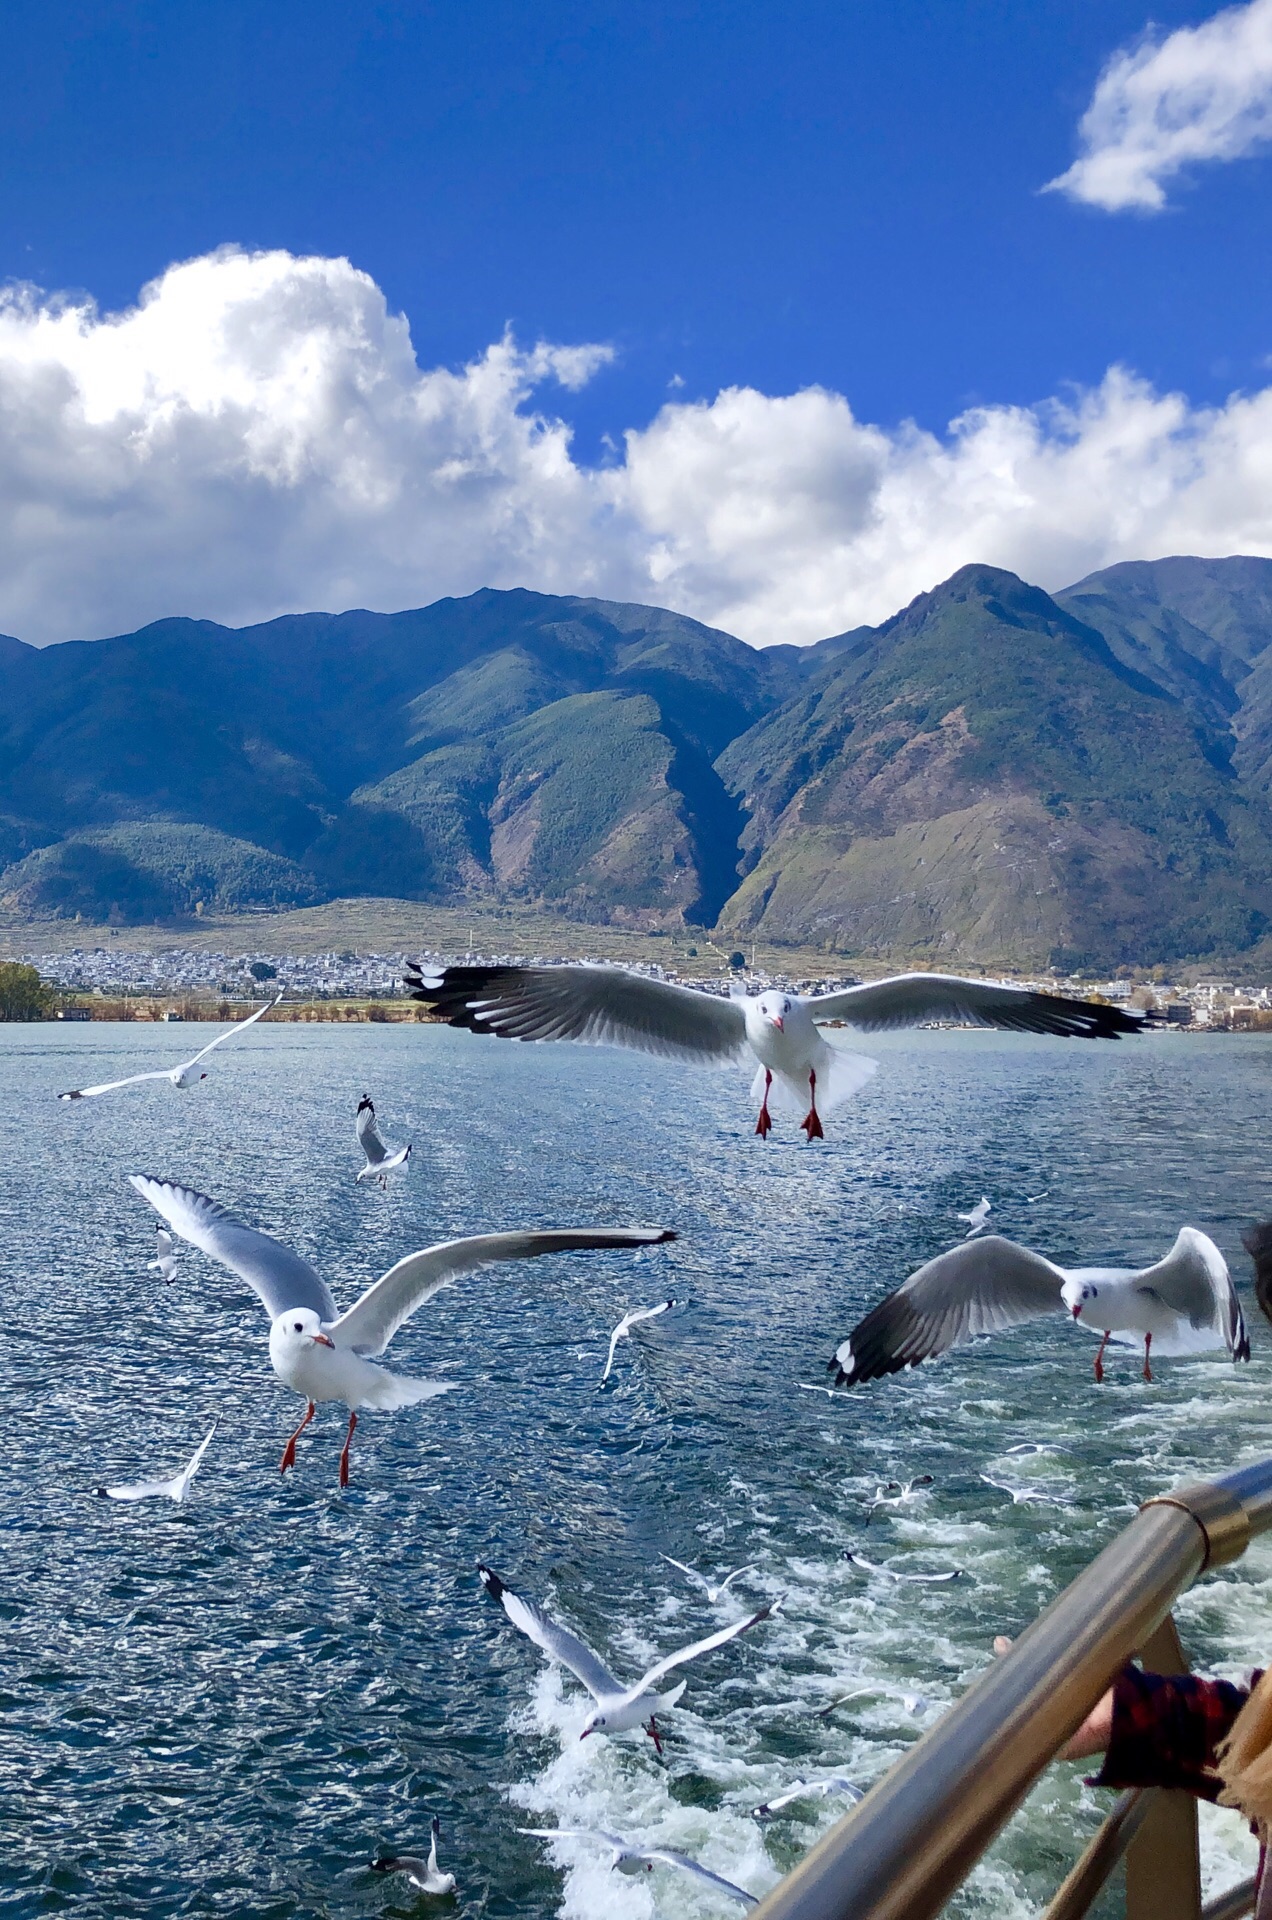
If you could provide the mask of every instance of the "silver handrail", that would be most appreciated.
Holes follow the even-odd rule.
[[[754,1909],[753,1920],[927,1920],[938,1913],[1120,1670],[1167,1616],[1174,1601],[1204,1570],[1239,1559],[1252,1537],[1272,1528],[1272,1459],[1147,1502],[1134,1519],[923,1737]]]

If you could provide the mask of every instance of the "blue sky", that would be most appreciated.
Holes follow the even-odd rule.
[[[223,246],[350,260],[407,320],[420,369],[465,368],[511,327],[519,344],[604,345],[608,360],[543,399],[530,372],[506,404],[568,425],[579,470],[625,462],[624,433],[645,431],[659,411],[745,386],[772,400],[822,385],[887,436],[911,419],[938,438],[964,409],[1030,407],[1097,390],[1111,366],[1126,366],[1157,396],[1179,390],[1194,413],[1266,385],[1272,344],[1268,232],[1272,160],[1261,148],[1170,180],[1166,210],[1113,211],[1040,189],[1074,161],[1080,121],[1107,62],[1145,33],[1144,0],[748,4],[387,4],[51,4],[9,11],[0,81],[0,269],[49,293],[84,291],[104,313],[126,310],[167,267]],[[688,610],[757,629],[747,636],[811,638],[818,627],[882,611],[853,587],[801,592],[803,612],[779,635],[772,625],[786,589],[717,585],[719,526],[682,556],[684,458],[674,480],[659,472],[642,557],[579,551],[578,588],[680,600]],[[261,555],[242,590],[218,600],[192,568],[189,610],[246,618],[345,590],[371,600],[497,583],[570,584],[570,548],[538,568],[526,539],[502,556],[476,538],[469,565],[369,579],[352,572],[269,577]],[[0,610],[0,619],[43,639],[152,610],[102,577],[101,591],[42,624],[39,582]],[[1039,549],[1039,572],[1107,555],[1056,537]],[[1215,11],[1168,2],[1152,8],[1159,40]],[[100,564],[70,537],[47,574]],[[588,507],[589,525],[638,511],[611,493]],[[1230,515],[1193,544],[1260,537]],[[157,586],[156,612],[183,589],[179,571]],[[929,581],[887,568],[888,593]],[[130,495],[124,516],[140,523],[148,509]],[[57,499],[68,527],[81,508]]]

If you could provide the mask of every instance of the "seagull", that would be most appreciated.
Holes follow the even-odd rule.
[[[174,1243],[170,1234],[162,1227],[157,1227],[155,1231],[156,1257],[148,1263],[148,1270],[156,1270],[167,1284],[171,1284],[175,1268]]]
[[[145,1481],[127,1485],[96,1488],[96,1495],[121,1501],[132,1502],[165,1496],[180,1505],[184,1502],[189,1486],[198,1470],[204,1455],[216,1431],[215,1422],[183,1469],[170,1479]]]
[[[859,1322],[828,1364],[839,1385],[852,1385],[914,1366],[972,1338],[996,1332],[1063,1308],[1081,1325],[1103,1335],[1093,1366],[1096,1382],[1103,1381],[1103,1354],[1111,1337],[1144,1340],[1143,1379],[1151,1381],[1150,1349],[1181,1354],[1222,1346],[1234,1360],[1249,1361],[1250,1349],[1245,1323],[1225,1261],[1213,1241],[1196,1229],[1184,1226],[1166,1257],[1146,1269],[1086,1268],[1064,1270],[1036,1253],[995,1235],[965,1244],[926,1263]]]
[[[479,1562],[478,1573],[487,1592],[501,1602],[511,1623],[554,1661],[566,1667],[582,1682],[597,1704],[584,1723],[580,1740],[596,1732],[611,1735],[640,1726],[648,1733],[660,1755],[664,1751],[654,1715],[674,1708],[688,1683],[683,1681],[666,1693],[656,1692],[659,1683],[669,1672],[734,1639],[770,1615],[781,1600],[770,1602],[749,1616],[674,1653],[653,1665],[634,1685],[625,1688],[589,1647],[533,1603],[512,1592],[493,1570]]]
[[[843,1706],[858,1698],[888,1698],[897,1701],[907,1714],[916,1715],[926,1711],[931,1703],[928,1697],[920,1694],[901,1692],[885,1685],[858,1688],[847,1694],[839,1697],[824,1708],[817,1711],[815,1718],[826,1719]]]
[[[845,1549],[843,1557],[852,1564],[868,1572],[899,1582],[930,1584],[949,1583],[961,1577],[963,1570],[957,1568],[946,1572],[922,1574],[900,1572],[873,1562],[851,1549]]]
[[[69,1101],[93,1097],[124,1087],[148,1081],[165,1080],[178,1090],[187,1090],[208,1076],[205,1071],[195,1071],[213,1050],[260,1019],[280,1003],[284,995],[281,991],[275,998],[246,1019],[220,1033],[191,1059],[173,1068],[138,1073],[116,1081],[63,1092],[58,1095],[59,1099]]]
[[[431,1822],[431,1840],[429,1853],[426,1860],[414,1855],[388,1856],[380,1857],[370,1862],[372,1871],[380,1873],[403,1873],[417,1890],[433,1896],[441,1896],[454,1892],[457,1880],[453,1873],[439,1871],[437,1855],[437,1844],[440,1833],[440,1820],[435,1815]]]
[[[985,1225],[991,1209],[991,1202],[983,1196],[969,1212],[957,1214],[956,1218],[961,1222],[968,1224],[968,1232],[965,1236],[968,1240],[981,1232]]]
[[[826,1798],[833,1793],[845,1795],[854,1804],[865,1798],[863,1790],[844,1776],[833,1775],[818,1781],[796,1780],[786,1789],[752,1810],[752,1817],[762,1821],[772,1818],[778,1811],[798,1799],[814,1797]]]
[[[1048,1197],[1051,1190],[1045,1190],[1041,1193],[1033,1196],[1026,1196],[1027,1204],[1034,1204]]]
[[[400,1259],[342,1316],[327,1286],[312,1265],[273,1238],[239,1221],[230,1211],[199,1191],[133,1174],[129,1183],[165,1218],[176,1233],[247,1282],[260,1297],[271,1320],[269,1351],[274,1371],[281,1380],[308,1401],[306,1413],[287,1442],[279,1467],[284,1473],[295,1464],[296,1441],[316,1412],[317,1402],[342,1401],[349,1409],[348,1429],[340,1460],[339,1485],[349,1485],[349,1451],[360,1407],[398,1409],[449,1391],[453,1383],[403,1376],[373,1364],[401,1325],[424,1303],[461,1275],[491,1263],[575,1250],[642,1247],[676,1238],[670,1230],[594,1228],[496,1233],[444,1242]]]
[[[745,1574],[756,1570],[755,1563],[741,1567],[728,1574],[724,1580],[718,1583],[712,1583],[692,1568],[665,1554],[660,1554],[661,1558],[681,1572],[704,1594],[710,1604],[715,1605],[724,1597],[731,1585]]]
[[[862,1524],[868,1525],[874,1511],[881,1506],[902,1505],[921,1497],[924,1490],[934,1484],[934,1475],[924,1473],[904,1483],[892,1482],[876,1487],[874,1498]]]
[[[649,1308],[629,1310],[614,1328],[611,1334],[606,1365],[600,1384],[604,1385],[610,1376],[614,1362],[616,1349],[619,1342],[630,1337],[631,1330],[636,1324],[661,1315],[677,1305],[677,1300],[672,1297]]]
[[[369,1096],[364,1095],[358,1103],[356,1122],[357,1138],[365,1157],[365,1163],[356,1176],[357,1182],[374,1177],[382,1188],[387,1189],[387,1173],[408,1163],[412,1148],[411,1144],[390,1153],[381,1136],[376,1123],[374,1106]]]
[[[876,1061],[830,1046],[817,1031],[817,1023],[840,1022],[866,1031],[915,1026],[937,1018],[1011,1030],[1087,1038],[1111,1038],[1141,1031],[1149,1018],[1107,1005],[1051,995],[1013,986],[932,973],[913,973],[808,998],[772,989],[753,997],[736,988],[728,998],[632,973],[618,967],[594,964],[434,966],[416,962],[406,970],[407,988],[453,1026],[523,1040],[565,1040],[617,1045],[701,1064],[722,1064],[752,1056],[759,1064],[751,1094],[761,1102],[755,1130],[763,1138],[772,1130],[769,1097],[805,1113],[800,1125],[810,1140],[823,1137],[822,1118],[860,1090],[876,1071]]]
[[[630,1876],[651,1871],[658,1865],[674,1867],[738,1901],[747,1909],[758,1905],[758,1897],[704,1867],[690,1857],[676,1850],[664,1848],[640,1848],[618,1836],[602,1830],[517,1828],[521,1834],[553,1840],[575,1839],[595,1841],[612,1849],[611,1869]]]
[[[1013,1504],[1048,1504],[1062,1508],[1070,1503],[1038,1487],[1032,1486],[1014,1487],[1009,1483],[998,1480],[989,1474],[982,1472],[979,1476],[980,1480],[995,1489],[1009,1495]]]

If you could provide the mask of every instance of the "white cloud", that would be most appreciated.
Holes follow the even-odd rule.
[[[1002,565],[1052,589],[1119,559],[1176,553],[1272,552],[1272,386],[1205,411],[1115,368],[1096,389],[1029,408],[987,406],[961,416],[944,435],[858,422],[844,397],[818,387],[779,398],[737,387],[700,403],[672,398],[598,468],[574,459],[568,426],[545,406],[545,387],[577,389],[607,361],[606,349],[497,342],[462,370],[417,367],[406,321],[390,314],[375,283],[343,261],[226,251],[169,269],[127,313],[102,316],[85,302],[49,302],[21,290],[0,304],[0,629],[37,641],[115,632],[176,612],[238,624],[306,608],[405,607],[495,584],[650,601],[682,610],[755,641],[804,640],[882,618],[971,559]]]
[[[1167,204],[1163,184],[1195,162],[1237,159],[1272,141],[1272,0],[1250,0],[1248,5],[1227,8],[1196,28],[1182,28],[1159,40],[1149,35],[1135,47],[1117,52],[1106,67],[1080,124],[1081,156],[1068,171],[1047,185],[1107,211],[1159,211]]]

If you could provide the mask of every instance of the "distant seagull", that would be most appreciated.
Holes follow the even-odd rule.
[[[521,1834],[553,1840],[591,1840],[610,1848],[612,1852],[611,1869],[631,1876],[652,1871],[658,1865],[673,1867],[695,1878],[701,1883],[738,1901],[747,1909],[758,1905],[758,1897],[707,1869],[690,1857],[676,1850],[663,1848],[640,1848],[618,1836],[601,1830],[587,1829],[550,1829],[518,1828]]]
[[[772,1818],[776,1813],[796,1800],[816,1797],[825,1798],[833,1794],[841,1794],[855,1804],[864,1798],[863,1790],[844,1776],[835,1775],[814,1781],[798,1779],[787,1788],[751,1810],[753,1818],[763,1821]]]
[[[1026,1196],[1027,1204],[1034,1204],[1048,1197],[1051,1190],[1045,1190],[1041,1193],[1033,1196]]]
[[[1242,1234],[1242,1243],[1254,1263],[1256,1299],[1265,1317],[1272,1321],[1272,1219],[1252,1226]]]
[[[934,1476],[924,1473],[904,1483],[892,1482],[876,1487],[875,1494],[863,1524],[868,1524],[875,1510],[879,1507],[904,1505],[921,1497],[924,1491],[934,1483]]]
[[[178,1090],[187,1090],[207,1077],[206,1072],[195,1071],[213,1050],[260,1019],[280,1003],[284,995],[281,991],[275,998],[246,1019],[220,1033],[191,1059],[173,1068],[139,1073],[113,1082],[100,1084],[61,1093],[58,1098],[67,1101],[93,1097],[124,1087],[148,1081],[165,1080]]]
[[[614,1363],[616,1348],[620,1342],[629,1338],[632,1328],[641,1322],[660,1316],[678,1304],[673,1296],[651,1307],[629,1310],[614,1328],[611,1334],[607,1360],[600,1384],[604,1385],[610,1376]]]
[[[1103,1354],[1111,1337],[1144,1340],[1143,1378],[1151,1380],[1150,1352],[1155,1339],[1160,1353],[1189,1353],[1222,1346],[1234,1360],[1249,1360],[1250,1348],[1244,1320],[1223,1255],[1207,1235],[1185,1226],[1165,1258],[1145,1269],[1085,1268],[1064,1270],[1032,1251],[995,1235],[960,1246],[921,1267],[858,1324],[828,1363],[838,1385],[852,1385],[915,1366],[977,1336],[991,1334],[1062,1309],[1090,1331],[1104,1334],[1093,1367],[1096,1381],[1103,1381]]]
[[[925,1711],[931,1703],[928,1697],[917,1693],[908,1693],[884,1684],[857,1688],[837,1698],[826,1707],[818,1711],[815,1717],[824,1720],[844,1706],[859,1698],[886,1698],[895,1700],[907,1714],[917,1715]]]
[[[502,1604],[509,1621],[554,1661],[564,1666],[579,1679],[598,1704],[584,1723],[580,1740],[596,1732],[612,1735],[641,1726],[661,1754],[663,1748],[654,1715],[669,1711],[679,1700],[688,1682],[683,1681],[666,1693],[656,1692],[659,1682],[673,1670],[731,1641],[769,1616],[780,1601],[771,1602],[747,1617],[661,1659],[630,1687],[624,1687],[590,1648],[533,1603],[512,1592],[491,1568],[479,1564],[478,1571],[485,1590]]]
[[[989,1474],[983,1472],[978,1476],[984,1483],[1009,1495],[1013,1504],[1048,1504],[1058,1507],[1064,1507],[1071,1504],[1039,1487],[1031,1486],[1017,1487],[1008,1482],[1000,1481]]]
[[[387,1173],[408,1163],[412,1148],[411,1143],[390,1153],[381,1136],[376,1122],[374,1106],[369,1096],[363,1095],[357,1108],[356,1127],[357,1138],[365,1157],[365,1164],[356,1176],[357,1181],[375,1177],[381,1187],[387,1189]]]
[[[852,1564],[870,1573],[898,1582],[925,1584],[939,1584],[948,1583],[962,1577],[963,1570],[957,1568],[941,1573],[905,1573],[873,1562],[854,1550],[845,1549],[843,1557]]]
[[[666,1229],[576,1229],[498,1233],[444,1242],[400,1259],[342,1317],[325,1282],[310,1263],[267,1235],[240,1222],[229,1210],[195,1190],[133,1174],[129,1182],[169,1223],[176,1233],[246,1281],[262,1300],[271,1320],[269,1351],[275,1374],[308,1402],[306,1414],[288,1440],[279,1466],[284,1472],[294,1464],[297,1438],[314,1416],[317,1402],[341,1401],[350,1409],[349,1426],[340,1460],[340,1485],[349,1484],[349,1450],[360,1408],[397,1409],[449,1391],[454,1383],[398,1375],[373,1364],[403,1323],[428,1300],[461,1275],[494,1262],[531,1258],[550,1253],[656,1244],[676,1237]]]
[[[739,1568],[729,1573],[725,1579],[718,1583],[712,1583],[694,1569],[665,1554],[660,1554],[661,1558],[681,1572],[704,1594],[710,1604],[715,1605],[725,1596],[733,1583],[749,1572],[757,1570],[754,1563]]]
[[[204,1455],[216,1431],[215,1422],[183,1469],[170,1479],[145,1481],[137,1483],[112,1487],[100,1487],[96,1489],[98,1496],[129,1502],[134,1502],[152,1498],[167,1497],[179,1505],[184,1502],[189,1486],[198,1470]]]
[[[834,1389],[815,1384],[799,1382],[795,1384],[799,1390],[820,1394],[832,1399],[840,1399],[846,1397]]]
[[[825,995],[806,997],[770,990],[751,998],[738,988],[727,998],[601,965],[431,967],[417,962],[406,974],[411,993],[456,1027],[523,1040],[574,1040],[592,1044],[613,1044],[709,1066],[754,1057],[760,1063],[751,1094],[762,1102],[755,1131],[763,1137],[771,1130],[769,1095],[798,1112],[808,1107],[800,1124],[809,1139],[824,1137],[821,1119],[857,1092],[876,1071],[877,1062],[830,1046],[817,1031],[817,1024],[838,1021],[865,1031],[914,1026],[936,1019],[1029,1032],[1091,1038],[1141,1032],[1146,1018],[1096,1003],[935,973],[907,974]]]
[[[148,1270],[156,1270],[167,1284],[171,1284],[175,1269],[174,1243],[170,1234],[162,1227],[157,1227],[155,1231],[156,1257],[148,1263]]]
[[[985,1225],[991,1209],[991,1202],[983,1196],[969,1212],[957,1214],[956,1217],[959,1221],[967,1224],[969,1229],[965,1238],[969,1239],[981,1232]]]
[[[436,1815],[431,1820],[431,1843],[427,1860],[412,1855],[386,1856],[371,1861],[371,1870],[383,1874],[403,1873],[416,1890],[434,1896],[441,1896],[454,1892],[457,1880],[453,1873],[440,1871],[438,1866],[437,1845],[440,1834],[440,1821]]]

